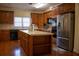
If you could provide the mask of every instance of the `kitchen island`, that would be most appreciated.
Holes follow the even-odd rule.
[[[46,32],[40,31],[33,31],[23,30],[19,30],[18,34],[19,36],[21,46],[26,54],[27,55],[31,56],[36,55],[44,55],[52,53],[51,52],[52,45],[51,47],[51,45],[52,41],[50,40],[52,40],[51,37],[53,34],[53,33]]]

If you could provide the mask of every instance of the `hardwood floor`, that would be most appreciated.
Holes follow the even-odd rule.
[[[0,56],[24,56],[25,55],[24,52],[20,46],[20,44],[18,40],[13,40],[15,41],[10,41],[0,42]]]
[[[67,51],[63,49],[56,47],[56,44],[53,44],[52,53],[50,56],[79,56],[79,54],[78,54],[74,52]]]
[[[26,56],[26,55],[23,50],[20,46],[19,40],[15,40],[13,41],[9,41],[1,42],[0,40],[0,56]],[[47,56],[79,56],[79,54],[73,52],[69,52],[56,47],[55,43],[54,45],[53,43],[52,54],[44,55]]]

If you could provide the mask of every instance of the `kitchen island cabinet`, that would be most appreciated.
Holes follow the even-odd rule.
[[[18,34],[19,34],[19,37],[21,46],[26,54],[27,55],[31,56],[36,55],[43,55],[50,54],[52,49],[51,43],[52,43],[51,39],[52,41],[51,36],[54,34],[52,33],[40,31],[34,31],[30,32],[26,30],[20,30]]]

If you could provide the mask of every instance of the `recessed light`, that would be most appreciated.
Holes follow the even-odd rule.
[[[51,7],[53,6],[49,7],[49,10],[52,10],[53,7]]]
[[[33,7],[38,8],[45,7],[43,6],[47,5],[47,3],[37,3],[33,5]]]

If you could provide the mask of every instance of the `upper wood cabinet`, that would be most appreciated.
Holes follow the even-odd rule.
[[[32,23],[32,24],[36,24],[38,27],[42,27],[43,25],[43,14],[35,13],[31,13]]]
[[[36,24],[38,27],[38,14],[36,13],[31,13],[32,23],[32,24]]]
[[[41,27],[43,27],[43,21],[44,23],[43,18],[43,14],[39,14],[38,17],[38,25],[39,29]]]
[[[42,27],[43,25],[43,24],[47,23],[48,19],[49,18],[53,18],[57,17],[57,15],[69,12],[75,11],[75,3],[65,3],[63,4],[62,4],[53,9],[53,10],[42,13],[41,14],[37,13],[33,13],[31,14],[32,18],[32,23],[36,24],[38,27]]]
[[[58,6],[60,8],[58,10],[59,14],[70,12],[76,11],[75,10],[75,3],[66,3],[62,4]]]
[[[14,14],[14,12],[12,11],[0,11],[0,24],[13,24]]]
[[[56,17],[59,13],[58,8],[59,7],[57,7],[50,12],[52,13],[51,16],[52,18]]]
[[[49,18],[53,18],[58,16],[57,15],[69,12],[74,12],[75,10],[75,3],[65,3],[63,4],[62,4],[53,9],[53,10],[46,12],[43,13],[44,16],[43,17],[44,23],[47,23],[47,19]]]
[[[44,19],[44,24],[47,23],[48,13],[44,13],[43,16],[44,14],[43,21]]]

